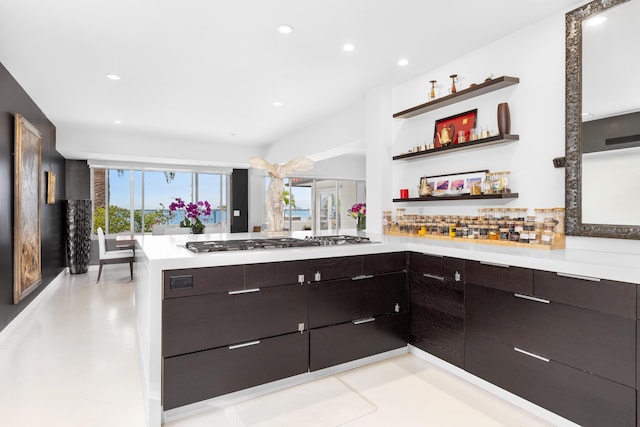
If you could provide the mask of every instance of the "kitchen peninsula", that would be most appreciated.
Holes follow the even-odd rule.
[[[385,358],[409,350],[420,355],[429,354],[466,371],[578,423],[627,425],[636,418],[636,285],[640,283],[640,268],[632,255],[577,250],[545,251],[471,245],[457,242],[433,241],[425,242],[414,238],[370,235],[371,244],[244,250],[197,254],[184,248],[187,241],[265,238],[258,233],[240,234],[146,236],[137,238],[141,249],[136,252],[136,313],[148,425],[158,426],[166,419],[201,408],[203,400],[288,377],[303,381],[321,376],[324,369],[344,369],[375,354]],[[217,349],[253,349],[261,341],[244,334],[241,324],[238,340],[199,333],[193,326],[197,317],[208,333],[215,325],[217,312],[238,320],[227,309],[231,296],[261,294],[269,302],[282,301],[283,307],[275,307],[297,328],[273,332],[263,324],[262,343],[282,351],[276,358],[285,357],[288,371],[277,372],[258,362],[261,371],[238,380],[219,388],[202,367],[226,366]],[[232,302],[243,317],[259,314],[241,303]],[[367,300],[368,308],[348,306],[350,301]],[[214,385],[204,393],[194,379]],[[343,318],[345,310],[356,310],[351,318]],[[350,341],[357,344],[337,355]],[[356,294],[353,289],[366,292],[366,299]],[[283,279],[286,272],[303,272]],[[186,394],[175,391],[185,384]],[[355,335],[349,328],[361,326]],[[532,385],[523,391],[522,384]]]

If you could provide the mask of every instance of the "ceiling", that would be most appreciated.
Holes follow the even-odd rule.
[[[406,81],[554,13],[563,13],[578,3],[574,0],[453,0],[436,2],[421,0],[117,0],[101,2],[81,0],[0,0],[0,61],[58,128],[75,126],[177,136],[203,142],[263,146],[310,125],[363,98],[368,88]],[[276,30],[282,24],[292,25],[294,32],[285,36]],[[104,77],[111,72],[122,78],[115,82]],[[351,53],[343,50],[347,42],[356,46]],[[404,57],[410,62],[402,68],[396,63]],[[274,100],[284,104],[274,108]]]

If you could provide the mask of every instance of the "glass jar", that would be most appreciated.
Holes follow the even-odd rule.
[[[479,226],[479,238],[480,240],[484,240],[488,239],[488,233],[489,227],[486,223]]]
[[[552,245],[555,235],[555,233],[546,229],[542,232],[541,240],[540,243],[546,245]]]
[[[456,232],[457,234],[455,223],[450,223],[448,227],[448,233],[449,237],[456,237]]]
[[[539,231],[534,229],[528,232],[529,236],[529,243],[532,244],[539,244],[540,242],[540,233]]]
[[[509,228],[499,228],[499,240],[501,240],[505,241],[509,240]]]
[[[482,193],[485,194],[493,194],[493,185],[492,181],[493,177],[493,173],[485,173],[485,178],[482,182]]]
[[[500,172],[501,176],[500,175],[501,180],[501,191],[504,195],[505,194],[511,193],[510,184],[510,171]]]
[[[489,228],[488,234],[489,240],[499,240],[499,230],[497,225],[490,225]]]
[[[519,238],[519,242],[522,243],[529,243],[529,232],[524,230],[520,233]]]

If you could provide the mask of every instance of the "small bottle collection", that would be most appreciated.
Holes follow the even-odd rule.
[[[509,246],[535,246],[547,249],[559,249],[564,248],[564,208],[540,208],[534,209],[534,214],[530,216],[527,208],[501,208],[479,208],[477,216],[443,215],[428,215],[408,214],[404,208],[397,208],[395,214],[395,221],[390,211],[383,211],[383,225],[385,234],[408,235],[439,239],[458,239],[468,241],[473,240],[482,243],[493,243]]]

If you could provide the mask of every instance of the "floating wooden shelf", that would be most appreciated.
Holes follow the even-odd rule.
[[[393,118],[409,118],[468,99],[520,83],[518,77],[501,76],[470,87],[466,89],[460,90],[453,94],[447,95],[397,113],[393,114]]]
[[[413,198],[394,198],[392,202],[436,202],[441,201],[464,200],[475,200],[498,199],[509,199],[518,198],[518,193],[506,193],[504,194],[492,194],[472,195],[468,194],[445,196],[433,196]]]
[[[498,135],[463,143],[449,145],[428,150],[416,152],[405,153],[393,156],[393,160],[408,160],[426,157],[451,151],[462,150],[472,148],[476,148],[480,146],[486,146],[503,143],[513,142],[519,140],[519,135],[507,134],[505,135]]]
[[[393,236],[412,237],[420,239],[425,239],[447,241],[469,244],[489,245],[518,248],[529,249],[556,250],[565,248],[565,234],[556,233],[552,244],[548,245],[531,243],[523,243],[500,240],[490,240],[486,239],[482,240],[478,239],[471,239],[460,237],[452,237],[436,235],[420,235],[405,233],[390,231],[385,231],[384,234]]]

